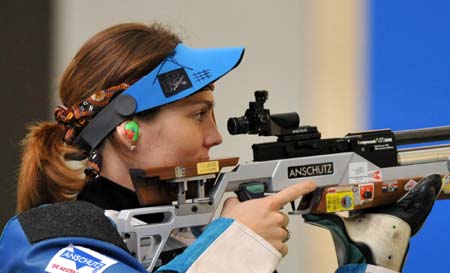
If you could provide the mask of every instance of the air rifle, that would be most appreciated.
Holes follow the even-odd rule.
[[[449,167],[450,145],[440,145],[400,149],[400,145],[431,142],[450,139],[450,126],[394,132],[388,129],[347,134],[344,138],[321,139],[321,135],[315,126],[299,126],[299,118],[297,113],[290,113],[271,115],[269,110],[264,108],[264,104],[268,97],[268,91],[255,91],[255,102],[250,102],[244,116],[228,119],[228,131],[232,134],[257,134],[261,136],[277,136],[277,141],[252,145],[254,162],[238,164],[238,158],[231,158],[182,164],[158,168],[140,169],[131,169],[130,173],[142,208],[120,211],[116,223],[118,228],[128,247],[147,268],[149,272],[159,265],[161,253],[167,250],[167,243],[173,230],[180,228],[203,226],[210,222],[225,192],[236,192],[241,201],[260,197],[277,192],[300,181],[315,180],[318,186],[314,192],[303,197],[298,205],[292,203],[292,214],[319,213],[331,213],[341,211],[355,211],[371,207],[386,205],[395,202],[416,185],[421,178],[433,173],[440,173],[446,184],[440,198],[450,198],[450,175]],[[160,215],[162,220],[156,223],[146,223],[133,221],[143,215]],[[174,200],[168,203],[161,202],[155,205],[155,192],[163,194],[172,193]]]

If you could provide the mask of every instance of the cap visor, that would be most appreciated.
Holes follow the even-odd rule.
[[[135,98],[137,105],[135,113],[141,112],[147,110],[172,102],[182,99],[196,92],[225,75],[239,64],[244,54],[244,48],[239,47],[231,48],[216,48],[198,49],[190,48],[180,43],[175,49],[173,53],[169,56],[151,72],[135,83],[124,92],[122,94],[131,96]]]

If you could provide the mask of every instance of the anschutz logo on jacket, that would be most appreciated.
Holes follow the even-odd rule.
[[[101,273],[111,266],[117,263],[117,261],[99,253],[87,248],[73,245],[70,245],[66,247],[59,250],[53,257],[47,265],[46,272],[53,273],[61,273],[65,272],[72,273],[78,272],[95,273]]]
[[[82,267],[87,266],[95,269],[98,270],[102,269],[106,264],[101,261],[100,259],[96,258],[81,250],[74,247],[73,251],[67,250],[59,256],[70,260],[75,262],[76,268],[77,270],[81,268]]]

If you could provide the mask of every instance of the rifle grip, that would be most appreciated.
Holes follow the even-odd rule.
[[[264,193],[265,191],[264,183],[258,182],[247,182],[249,183],[244,183],[240,185],[239,184],[239,189],[235,192],[241,202],[253,199],[265,197]]]

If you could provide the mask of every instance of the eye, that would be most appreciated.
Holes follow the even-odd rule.
[[[206,113],[206,111],[202,110],[197,112],[194,115],[194,119],[199,120],[197,121],[201,121],[203,120]]]

